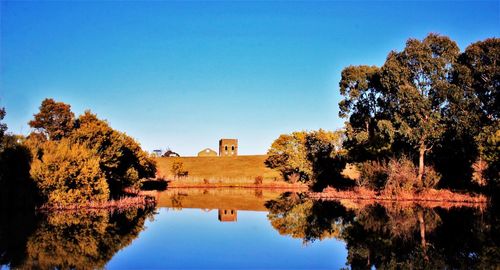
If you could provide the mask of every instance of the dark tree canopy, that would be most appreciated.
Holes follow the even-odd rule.
[[[350,66],[343,69],[339,92],[345,97],[339,104],[341,117],[348,118],[344,147],[348,150],[350,162],[363,162],[367,160],[384,160],[393,156],[410,155],[418,165],[418,181],[422,183],[425,176],[426,160],[437,167],[443,175],[448,186],[465,187],[465,178],[471,179],[473,163],[488,159],[490,170],[496,166],[497,156],[489,154],[497,141],[494,135],[499,127],[499,121],[500,51],[500,39],[492,38],[472,44],[461,54],[456,43],[447,37],[434,34],[430,34],[422,40],[409,39],[401,52],[393,51],[389,53],[385,62],[381,68],[370,66]]]
[[[479,100],[480,111],[483,116],[490,120],[498,120],[500,116],[500,38],[490,38],[472,44],[466,48],[459,58],[459,63],[461,67],[459,75],[460,79],[460,85],[469,93],[473,93]]]
[[[7,129],[7,125],[4,123],[2,123],[0,122],[0,141],[3,138],[4,134]],[[3,120],[6,114],[6,113],[4,108],[0,108],[0,121],[2,120]]]

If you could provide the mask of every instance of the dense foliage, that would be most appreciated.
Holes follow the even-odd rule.
[[[96,115],[88,111],[70,123],[59,124],[51,121],[43,121],[39,119],[69,119],[72,114],[69,105],[49,99],[45,99],[40,107],[40,111],[30,123],[38,132],[30,135],[31,147],[34,157],[33,164],[37,166],[32,172],[34,179],[41,179],[37,182],[39,186],[44,186],[48,183],[57,182],[56,175],[48,172],[54,167],[66,170],[70,169],[75,172],[71,177],[77,179],[81,177],[81,184],[86,181],[90,181],[89,185],[93,187],[91,193],[79,193],[76,199],[60,198],[59,201],[79,201],[92,200],[101,201],[103,195],[111,194],[113,196],[118,195],[127,187],[139,187],[141,179],[154,176],[156,171],[155,162],[140,147],[137,142],[125,134],[111,128],[106,121],[98,119]],[[86,159],[72,162],[71,168],[65,165],[70,157],[58,154],[68,150],[77,152]],[[83,187],[71,185],[65,187],[75,192]],[[51,152],[44,149],[48,145],[56,145],[55,150]],[[70,195],[65,189],[57,191]],[[47,142],[41,142],[46,134]],[[106,184],[102,185],[102,179],[106,179]],[[39,175],[45,175],[45,178],[40,178]],[[54,156],[46,158],[47,154]],[[48,200],[52,203],[59,202]]]
[[[50,141],[43,143],[40,149],[43,153],[40,158],[35,158],[32,163],[30,173],[38,188],[44,201],[51,205],[65,205],[85,202],[90,201],[102,202],[107,200],[109,196],[109,189],[104,174],[99,167],[99,157],[82,145],[78,144],[71,144],[66,138],[58,142]]]
[[[274,141],[267,153],[268,157],[265,162],[267,167],[280,171],[286,181],[295,182],[299,181],[307,184],[312,188],[319,191],[327,185],[343,184],[341,172],[345,166],[344,155],[342,148],[343,132],[339,131],[332,132],[330,131],[319,130],[310,132],[305,131],[282,135]]]
[[[100,159],[100,167],[105,175],[111,190],[113,194],[120,193],[123,188],[128,187],[138,187],[141,179],[155,176],[156,168],[154,161],[147,153],[142,150],[137,142],[125,134],[111,128],[106,121],[98,119],[96,115],[87,111],[76,120],[75,128],[69,136],[70,142],[82,144],[97,153]]]
[[[390,158],[408,155],[417,165],[416,186],[424,187],[436,181],[437,174],[432,168],[432,164],[443,178],[441,182],[442,186],[461,188],[470,187],[474,168],[482,170],[476,173],[477,183],[484,183],[486,178],[491,187],[499,184],[499,147],[497,135],[500,126],[499,111],[500,63],[500,39],[494,38],[472,44],[461,54],[457,44],[447,37],[431,34],[422,40],[409,39],[401,52],[391,51],[382,67],[368,66],[349,66],[343,70],[340,84],[340,91],[344,98],[340,103],[340,116],[347,118],[345,148],[348,152],[349,161],[354,163],[375,162],[387,163]],[[486,168],[481,167],[477,162],[486,162]]]
[[[155,176],[156,166],[154,161],[140,146],[135,140],[123,133],[112,129],[107,123],[88,111],[76,119],[70,109],[70,105],[50,99],[46,99],[42,103],[40,110],[29,123],[35,130],[26,139],[20,136],[4,135],[7,126],[0,123],[0,197],[2,205],[11,204],[17,201],[51,205],[63,205],[83,203],[91,201],[96,202],[103,202],[112,197],[122,196],[125,187],[138,188],[142,179]],[[3,108],[0,112],[0,121],[5,114]]]

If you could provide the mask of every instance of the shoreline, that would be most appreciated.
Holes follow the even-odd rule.
[[[35,209],[35,211],[40,212],[47,212],[70,211],[78,211],[76,210],[93,211],[105,210],[116,211],[121,211],[132,208],[138,209],[142,209],[156,205],[156,200],[154,197],[147,195],[140,194],[136,196],[125,196],[119,199],[115,200],[110,200],[102,202],[95,202],[91,201],[80,204],[76,203],[67,205],[43,205]]]
[[[340,200],[344,199],[373,201],[394,202],[413,202],[417,203],[421,202],[440,203],[438,202],[447,203],[456,203],[479,204],[487,204],[489,200],[485,195],[472,193],[470,194],[465,194],[453,192],[449,190],[440,190],[432,189],[419,192],[408,192],[396,195],[379,193],[378,195],[376,191],[365,189],[358,189],[342,191],[338,191],[332,188],[328,188],[321,192],[309,192],[308,194],[312,199],[327,200]]]
[[[449,190],[438,190],[432,189],[419,192],[408,192],[397,195],[380,193],[375,191],[361,188],[357,188],[350,190],[337,190],[333,188],[327,188],[321,192],[313,192],[308,190],[307,186],[291,184],[287,186],[280,185],[228,184],[203,184],[192,184],[168,186],[165,190],[170,189],[245,189],[278,190],[285,192],[305,192],[312,200],[337,201],[341,201],[345,200],[355,202],[362,204],[379,203],[383,204],[394,203],[398,203],[402,204],[413,203],[427,205],[449,207],[457,206],[482,207],[488,204],[489,200],[485,195],[479,194],[465,194],[453,192]],[[134,196],[126,196],[116,200],[111,200],[103,202],[86,202],[81,204],[57,205],[42,205],[34,210],[38,212],[79,211],[97,211],[101,210],[118,211],[122,211],[132,208],[138,208],[142,209],[156,206],[157,202],[155,197],[150,194],[150,192],[162,192],[162,190],[141,190]]]
[[[238,184],[184,184],[179,184],[181,185],[176,184],[174,185],[169,185],[168,184],[167,189],[171,189],[194,188],[208,188],[212,189],[219,188],[234,188],[257,189],[285,189],[302,190],[306,191],[308,190],[307,186],[298,186],[276,185],[266,185]]]

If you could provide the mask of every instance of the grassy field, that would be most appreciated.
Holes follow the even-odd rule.
[[[256,177],[263,177],[263,186],[288,186],[289,184],[283,181],[279,173],[266,167],[264,163],[266,155],[250,155],[248,156],[224,157],[175,157],[157,158],[158,177],[172,181],[169,186],[209,185],[221,185],[244,186],[253,185]],[[188,176],[178,179],[175,178],[171,171],[173,162],[182,162],[184,169],[188,172]]]
[[[298,187],[305,187],[302,183],[291,184],[284,181],[279,172],[267,168],[264,163],[267,155],[250,155],[246,156],[224,157],[167,157],[157,158],[158,177],[164,179],[171,181],[169,187],[191,187],[216,186],[223,187],[232,186],[247,187],[254,186],[255,178],[259,176],[263,178],[262,187],[281,187],[285,188]],[[173,162],[182,162],[184,170],[188,172],[188,177],[177,178],[172,174],[171,170]],[[349,165],[344,171],[344,175],[352,179],[359,177],[359,174],[353,166]]]

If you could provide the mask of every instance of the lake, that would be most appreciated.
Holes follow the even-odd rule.
[[[312,201],[305,193],[262,189],[170,189],[162,192],[150,192],[158,201],[156,209],[132,209],[121,212],[91,211],[40,214],[3,211],[0,229],[0,263],[5,268],[60,268],[153,269],[176,268],[196,268],[229,269],[240,268],[307,269],[374,268],[466,268],[489,269],[500,267],[499,234],[499,219],[494,208],[483,206],[466,207],[452,204],[443,205],[400,203],[378,203],[363,201]]]

